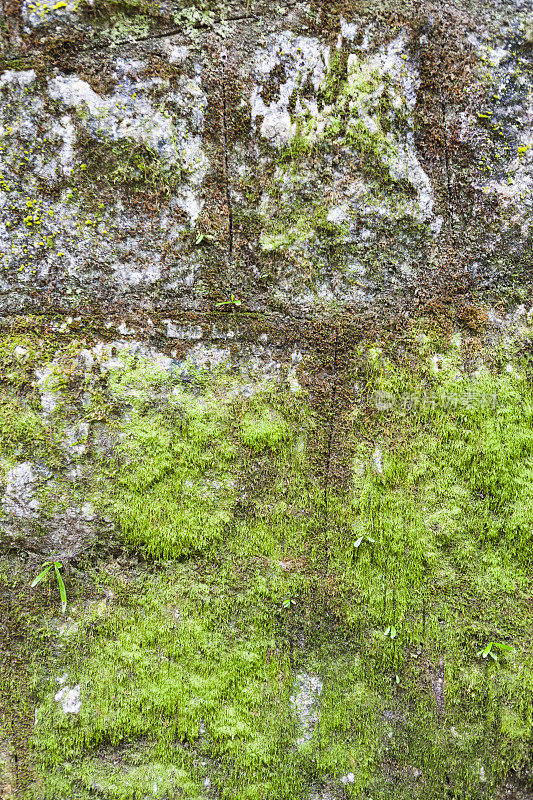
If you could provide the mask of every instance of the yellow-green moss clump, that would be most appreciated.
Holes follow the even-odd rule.
[[[44,703],[38,707],[34,745],[44,777],[34,788],[35,796],[45,799],[63,796],[89,797],[94,790],[102,798],[142,798],[147,790],[155,799],[173,796],[196,798],[208,796],[205,787],[211,784],[223,798],[234,796],[235,787],[241,786],[245,797],[258,798],[268,793],[283,798],[301,796],[297,754],[286,760],[294,725],[289,712],[289,673],[284,655],[275,653],[275,641],[262,616],[243,613],[237,622],[231,622],[231,581],[227,581],[227,595],[220,594],[221,583],[209,576],[201,583],[187,567],[171,569],[158,577],[124,584],[117,604],[86,617],[84,631],[71,636],[62,685],[80,699],[79,711],[65,712],[57,696],[58,684],[53,677]],[[119,759],[106,756],[111,747],[121,754]],[[88,643],[87,630],[93,631]]]
[[[306,798],[323,785],[352,798],[496,798],[505,776],[529,769],[533,707],[530,587],[532,511],[528,496],[533,439],[531,432],[532,398],[525,372],[512,363],[465,373],[459,343],[437,351],[427,336],[419,353],[409,344],[416,367],[366,346],[354,353],[354,371],[366,363],[366,393],[353,395],[352,434],[341,442],[353,452],[352,477],[344,489],[316,478],[316,454],[309,449],[319,429],[302,392],[293,391],[282,381],[245,384],[225,365],[209,373],[151,355],[118,354],[107,363],[107,408],[121,408],[122,416],[108,423],[114,454],[95,466],[95,493],[118,524],[129,550],[143,552],[149,565],[105,565],[85,573],[100,601],[71,607],[57,647],[36,671],[37,722],[32,738],[36,777],[29,797],[126,799],[143,797]],[[491,641],[498,660],[482,656]],[[57,629],[46,623],[44,640]]]

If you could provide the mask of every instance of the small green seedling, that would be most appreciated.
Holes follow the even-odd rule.
[[[214,238],[213,236],[208,234],[201,233],[196,236],[196,240],[195,241],[196,245],[200,245],[203,242],[211,242],[215,239]]]
[[[231,297],[231,299],[227,301],[224,301],[216,303],[217,308],[218,307],[228,305],[233,305],[231,306],[237,307],[241,306],[242,302],[241,300],[235,297],[232,292]]]
[[[364,541],[365,541],[372,544],[376,542],[375,541],[374,539],[366,535],[362,535],[364,536],[359,537],[354,544],[354,546],[356,549],[360,547],[363,542]]]
[[[354,544],[354,548],[358,550],[363,543],[364,542],[366,542],[370,544],[374,544],[375,540],[372,538],[366,535],[362,535],[356,540]]]
[[[388,626],[385,630],[384,634],[384,638],[390,638],[392,641],[395,637],[396,639],[397,632],[395,627],[393,626]]]
[[[494,646],[504,652],[514,652],[515,648],[509,645],[503,643],[493,642],[489,642],[484,649],[477,652],[477,657],[481,657],[485,660],[489,655],[494,661],[498,661],[498,656],[493,651]]]
[[[60,592],[61,602],[61,609],[63,614],[66,613],[67,605],[66,588],[59,570],[63,566],[61,562],[57,561],[48,561],[43,564],[44,568],[35,579],[31,582],[31,588],[33,588],[43,581],[53,567],[57,578]]]
[[[295,605],[296,603],[296,601],[294,599],[286,598],[283,603],[283,607],[289,609],[291,605]]]

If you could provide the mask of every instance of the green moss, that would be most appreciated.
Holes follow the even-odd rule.
[[[518,370],[487,368],[470,377],[462,368],[461,343],[420,337],[420,347],[406,338],[409,357],[384,356],[384,347],[360,347],[354,353],[354,373],[359,380],[363,363],[368,404],[352,407],[352,432],[331,438],[330,468],[348,446],[353,452],[353,471],[344,488],[317,475],[315,458],[328,432],[307,406],[304,392],[289,391],[284,383],[258,385],[250,397],[226,364],[208,373],[149,354],[116,354],[107,369],[108,404],[124,411],[108,432],[117,444],[94,488],[121,526],[126,543],[152,557],[142,569],[108,564],[108,576],[88,574],[83,578],[113,590],[106,600],[74,610],[49,664],[37,666],[38,706],[33,742],[37,774],[33,797],[130,798],[171,795],[302,799],[324,783],[349,797],[496,798],[506,773],[527,769],[533,708],[532,662],[529,650],[531,521],[528,493],[532,448],[530,387]],[[321,720],[304,743],[292,701],[300,673],[320,676],[324,688],[316,702]],[[78,715],[62,712],[55,678],[67,671],[66,686],[80,686],[81,709]],[[490,666],[476,655],[490,641],[506,642],[516,649]],[[388,393],[388,407],[375,408],[375,392]],[[406,403],[405,392],[421,399]]]
[[[34,371],[38,361],[38,350],[35,343],[30,337],[18,336],[10,336],[0,339],[0,372],[2,384],[8,384],[18,389],[24,387],[34,379]]]
[[[352,495],[335,495],[327,502],[331,516],[327,544],[332,553],[331,571],[341,576],[343,612],[359,630],[374,631],[373,636],[358,640],[362,661],[379,687],[380,703],[394,707],[393,718],[406,720],[400,739],[394,734],[388,756],[402,773],[413,765],[425,775],[425,797],[439,797],[446,774],[458,797],[478,797],[480,764],[484,764],[489,797],[512,764],[515,769],[528,757],[527,731],[533,711],[526,629],[532,623],[526,600],[531,556],[531,526],[528,487],[533,441],[530,422],[533,395],[523,376],[481,369],[473,379],[462,371],[459,353],[453,346],[446,354],[413,371],[399,367],[375,350],[368,360],[374,376],[370,389],[381,392],[382,411],[354,409],[355,430],[371,441],[356,448]],[[516,648],[516,654],[487,672],[479,669],[476,652],[490,640],[504,641]],[[438,716],[445,709],[447,726],[462,734],[438,733]],[[440,658],[443,671],[443,696],[434,691]],[[373,795],[382,796],[383,783],[374,777],[370,783]],[[395,625],[397,635],[394,640],[383,636],[387,626]],[[428,758],[424,738],[438,743]],[[381,664],[382,684],[374,671]],[[347,537],[334,534],[340,530],[350,532]]]
[[[266,408],[259,412],[246,414],[242,420],[241,427],[241,438],[245,445],[256,452],[260,452],[267,448],[274,450],[278,449],[289,437],[289,431],[286,422],[282,419],[276,418],[276,415]]]
[[[46,429],[41,419],[33,412],[26,410],[19,402],[0,402],[0,451],[4,455],[12,456],[30,453],[35,448],[42,448],[46,440]]]
[[[214,404],[202,409],[184,407],[173,419],[161,414],[146,416],[137,413],[119,427],[122,440],[118,450],[122,462],[115,484],[117,492],[111,503],[126,541],[152,556],[175,557],[204,551],[220,538],[229,519],[233,493],[231,464],[234,457],[233,447],[224,440],[224,421]]]
[[[209,391],[198,399],[185,392],[173,381],[172,376],[146,359],[136,359],[133,365],[126,359],[124,367],[112,369],[109,379],[110,388],[115,397],[129,400],[133,407],[128,417],[116,425],[119,436],[116,461],[109,476],[113,486],[111,506],[127,542],[152,556],[176,557],[195,552],[203,552],[220,538],[229,519],[234,491],[233,468],[236,452],[231,436],[228,406]],[[150,393],[164,388],[167,392],[162,409],[156,413],[147,403]]]
[[[116,608],[100,619],[88,653],[80,653],[69,666],[68,686],[80,685],[81,709],[78,716],[66,714],[53,698],[58,686],[51,686],[37,713],[38,722],[33,742],[41,764],[49,769],[45,784],[35,785],[35,796],[50,798],[76,785],[86,791],[97,788],[103,798],[138,798],[149,788],[157,798],[170,791],[186,797],[205,797],[199,781],[206,772],[202,765],[209,761],[212,786],[223,797],[233,796],[237,787],[248,788],[248,797],[260,796],[261,786],[281,798],[299,797],[298,757],[280,762],[292,724],[288,708],[287,686],[280,675],[280,659],[266,657],[271,638],[254,626],[237,629],[227,623],[226,597],[218,599],[217,585],[196,584],[187,569],[175,569],[164,579],[145,581],[140,594],[130,592],[127,608]],[[111,767],[102,756],[104,746],[123,748],[119,766]],[[77,650],[88,650],[85,633],[70,644],[69,659]]]

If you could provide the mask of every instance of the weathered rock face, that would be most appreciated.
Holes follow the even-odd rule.
[[[464,9],[448,10],[444,16],[428,5],[409,15],[348,9],[322,10],[296,4],[279,13],[233,11],[217,33],[166,34],[163,22],[133,9],[117,18],[90,5],[32,10],[31,5],[21,7],[26,53],[0,77],[3,109],[2,210],[3,301],[6,313],[60,303],[74,310],[88,302],[212,312],[234,292],[249,311],[330,312],[337,307],[360,311],[385,298],[404,309],[416,294],[417,286],[452,264],[460,293],[497,281],[517,270],[530,241],[531,107],[528,78],[530,17],[512,7],[499,21]],[[17,41],[11,36],[6,59]]]
[[[0,533],[7,685],[0,738],[0,788],[5,798],[249,798],[530,797],[531,663],[530,557],[533,516],[529,494],[532,461],[530,372],[533,181],[533,16],[527,0],[485,2],[266,2],[65,0],[0,0]],[[48,587],[27,588],[45,561],[61,562],[68,593],[68,617],[57,619],[60,580],[51,568]]]

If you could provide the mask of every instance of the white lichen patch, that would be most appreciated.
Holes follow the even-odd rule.
[[[67,686],[65,686],[56,693],[54,697],[55,701],[60,703],[63,711],[69,714],[78,714],[81,709],[80,687],[79,683],[71,689]]]
[[[175,134],[171,120],[159,110],[154,109],[148,98],[132,89],[131,95],[123,91],[104,98],[97,94],[85,81],[74,75],[64,76],[60,75],[49,80],[49,93],[52,98],[59,101],[67,107],[76,109],[87,127],[113,140],[127,138],[143,144],[157,152],[162,159],[170,165],[179,163],[179,156],[174,140]]]
[[[374,182],[367,181],[363,191],[365,204],[371,212],[398,219],[409,216],[417,222],[427,222],[433,219],[434,195],[430,180],[419,161],[415,143],[413,116],[420,80],[415,64],[407,54],[406,35],[399,35],[386,46],[364,53],[358,48],[348,55],[346,73],[336,96],[326,105],[320,98],[320,91],[327,93],[328,82],[338,66],[330,57],[330,51],[317,40],[280,34],[272,36],[266,48],[257,54],[255,62],[256,83],[251,95],[252,123],[260,126],[261,135],[277,147],[293,142],[302,150],[310,149],[322,142],[345,148],[354,155],[361,152],[388,173],[393,182],[411,185],[414,200],[399,192],[380,192]],[[281,81],[276,96],[267,104],[263,98],[267,81],[272,79],[272,72],[281,67],[287,80]],[[275,239],[262,241],[263,248],[271,250],[285,243]],[[344,26],[347,42],[356,36],[346,22]],[[353,211],[360,213],[360,202]]]
[[[373,455],[373,461],[375,470],[380,474],[383,474],[383,469],[382,452],[377,446]]]
[[[2,503],[4,510],[18,518],[30,517],[34,516],[40,507],[40,503],[34,496],[37,480],[33,465],[29,462],[24,462],[14,467],[7,472],[5,480],[5,491]]]
[[[167,49],[169,61],[171,64],[180,63],[184,61],[189,55],[190,49],[186,46],[175,45],[170,42],[167,45]]]
[[[322,45],[316,38],[298,36],[289,31],[272,35],[265,49],[258,52],[254,64],[257,83],[253,87],[251,99],[252,124],[256,127],[258,118],[261,118],[261,134],[273,144],[277,146],[287,143],[296,134],[296,126],[289,112],[289,105],[292,95],[307,83],[311,84],[315,92],[318,91],[325,77],[329,61],[330,47]],[[266,104],[262,95],[264,85],[273,70],[281,65],[284,69],[286,80],[280,84],[278,99]],[[302,112],[304,108],[310,110],[314,109],[314,104],[298,96],[296,113]]]
[[[89,430],[89,424],[85,422],[79,422],[79,423],[69,428],[65,432],[64,445],[70,455],[75,457],[83,455],[86,451],[87,442]]]
[[[160,280],[162,272],[159,234],[164,237],[168,247],[179,248],[185,224],[170,223],[167,209],[147,215],[125,207],[120,191],[115,202],[101,203],[88,212],[85,197],[75,184],[91,182],[92,176],[80,150],[79,123],[100,147],[117,149],[111,160],[116,171],[110,182],[136,179],[135,168],[124,154],[124,145],[144,144],[152,155],[155,180],[179,185],[174,198],[168,198],[173,211],[183,207],[193,225],[203,209],[199,188],[208,165],[200,142],[206,101],[198,80],[184,76],[179,82],[179,92],[167,93],[164,106],[156,108],[149,96],[159,78],[141,79],[144,66],[140,60],[116,58],[116,92],[102,97],[77,75],[57,75],[49,80],[50,94],[37,86],[33,70],[19,71],[9,70],[0,74],[0,188],[0,268],[0,292],[13,291],[13,271],[18,285],[32,286],[34,279],[47,279],[50,273],[91,283],[100,278],[103,263],[117,289],[127,291]],[[61,196],[56,200],[41,191],[42,185],[48,188],[61,186]],[[66,289],[67,296],[83,291],[79,287]],[[16,182],[9,177],[15,174],[20,175]]]
[[[0,75],[0,89],[9,86],[12,88],[24,89],[30,85],[35,81],[36,74],[34,69],[21,71],[13,70],[7,70]]]
[[[300,747],[311,739],[315,728],[319,720],[319,703],[323,685],[322,680],[318,677],[305,672],[299,672],[296,677],[290,701],[293,711],[298,721],[300,729],[296,744]]]

